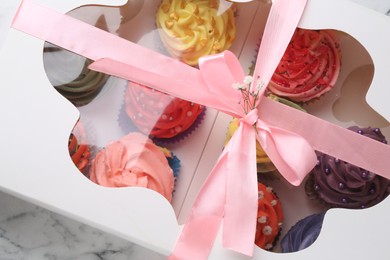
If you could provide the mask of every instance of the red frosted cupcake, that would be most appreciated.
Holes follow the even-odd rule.
[[[319,97],[333,88],[337,80],[339,74],[341,63],[339,44],[334,34],[331,30],[306,30],[297,28],[272,78],[268,87],[270,91],[279,96],[285,97],[297,102],[305,102]]]
[[[202,117],[202,113],[205,109],[203,106],[171,96],[153,89],[134,83],[130,82],[126,88],[125,97],[125,116],[131,122],[125,122],[121,115],[119,119],[123,129],[127,131],[132,129],[126,125],[131,124],[135,125],[138,130],[154,139],[160,139],[174,141],[183,138],[194,130],[201,121]]]
[[[279,199],[274,193],[271,188],[264,185],[258,182],[258,210],[256,231],[255,240],[255,244],[261,248],[268,250],[272,249],[278,238],[281,230],[281,226],[284,218],[282,207]]]
[[[69,153],[73,162],[82,173],[85,174],[89,165],[89,162],[91,154],[90,147],[87,142],[86,138],[86,134],[84,128],[81,124],[82,123],[78,122],[73,129],[68,141],[68,147]]]

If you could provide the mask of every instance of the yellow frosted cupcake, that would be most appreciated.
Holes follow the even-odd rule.
[[[162,42],[173,57],[177,58],[190,65],[197,65],[199,58],[206,55],[219,53],[229,48],[234,40],[236,35],[236,30],[234,13],[231,8],[221,14],[217,14],[219,5],[219,0],[163,0],[157,11],[156,18],[156,22]]]

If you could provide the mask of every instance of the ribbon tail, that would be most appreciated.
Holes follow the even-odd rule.
[[[187,259],[207,259],[217,235],[222,220],[223,218],[223,246],[249,256],[253,255],[255,233],[256,229],[257,203],[257,181],[255,157],[256,157],[255,134],[253,127],[242,122],[225,149],[199,193],[194,203],[181,235],[172,254],[169,258],[170,260]]]
[[[256,227],[258,199],[257,173],[256,158],[256,142],[255,131],[252,125],[242,122],[230,141],[231,146],[229,150],[227,164],[226,188],[227,192],[226,197],[225,214],[223,226],[223,246],[249,256],[253,255]]]
[[[213,245],[223,218],[226,192],[225,183],[226,183],[227,153],[225,149],[206,181],[202,187],[193,205],[188,218],[184,226],[180,237],[172,253],[169,257],[170,260],[181,260],[185,259],[192,260],[198,260],[207,259]]]
[[[257,138],[262,147],[274,164],[275,166],[287,181],[296,186],[300,185],[305,177],[313,168],[317,162],[317,158],[313,148],[303,137],[290,131],[277,127],[267,125],[262,127],[263,123],[258,122],[258,133]]]

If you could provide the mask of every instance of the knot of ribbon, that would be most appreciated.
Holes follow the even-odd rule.
[[[247,255],[252,255],[253,251],[257,214],[257,200],[256,139],[258,140],[269,157],[284,177],[294,185],[299,185],[308,172],[313,168],[317,160],[313,149],[304,138],[288,130],[273,126],[259,119],[258,110],[262,108],[262,99],[260,98],[257,106],[245,114],[240,104],[241,94],[236,95],[237,90],[226,90],[227,80],[231,80],[229,86],[234,82],[233,77],[239,79],[244,77],[237,68],[238,60],[232,57],[226,58],[231,55],[227,51],[225,53],[203,58],[201,63],[200,70],[209,89],[221,99],[224,104],[230,104],[224,107],[224,111],[229,111],[239,119],[239,126],[222,153],[218,161],[205,182],[192,208],[174,252],[169,259],[206,259],[214,241],[221,221],[223,220],[223,244],[225,248],[229,248]],[[216,78],[210,71],[219,72],[225,72],[223,77]],[[225,73],[235,67],[235,75]],[[301,156],[306,159],[304,163],[300,160]]]
[[[257,192],[256,138],[280,173],[292,184],[299,185],[306,175],[314,166],[317,160],[313,148],[303,137],[286,129],[273,126],[257,117],[265,102],[263,97],[266,87],[256,92],[257,97],[248,107],[242,108],[243,93],[232,87],[235,83],[243,81],[245,77],[241,64],[233,53],[226,51],[219,54],[202,57],[199,61],[199,70],[187,67],[172,60],[160,57],[165,68],[173,67],[174,74],[170,76],[170,71],[154,71],[154,66],[140,66],[120,59],[106,58],[99,59],[90,65],[90,69],[117,76],[149,86],[171,95],[217,109],[239,119],[241,123],[222,153],[201,189],[192,207],[180,237],[170,259],[206,259],[212,247],[220,226],[223,221],[223,246],[249,256],[253,254],[257,212]],[[263,37],[256,64],[251,89],[262,79],[261,85],[267,85],[281,58],[293,34],[307,0],[276,0],[272,6]],[[192,77],[195,91],[184,91],[182,86],[191,82]],[[153,59],[157,60],[157,54],[153,54]],[[305,158],[304,164],[300,158]]]
[[[245,123],[249,125],[255,125],[257,123],[258,119],[258,112],[257,108],[254,108],[247,114],[243,118],[239,119],[239,122],[241,122]]]

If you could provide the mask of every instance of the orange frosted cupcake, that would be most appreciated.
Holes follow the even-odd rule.
[[[307,30],[298,28],[295,32],[269,84],[268,89],[276,95],[288,98],[297,102],[305,102],[319,97],[333,88],[339,75],[341,62],[339,43],[332,30]]]
[[[272,249],[278,238],[281,230],[281,226],[284,218],[282,207],[280,201],[277,196],[273,193],[272,188],[266,186],[258,182],[258,210],[256,231],[255,240],[255,244],[261,248],[268,250]]]

